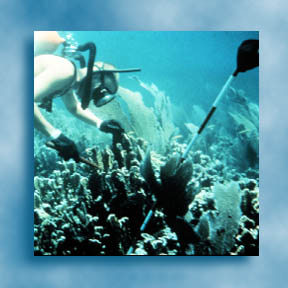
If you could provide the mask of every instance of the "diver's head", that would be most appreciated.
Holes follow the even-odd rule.
[[[119,73],[123,73],[138,72],[142,70],[138,68],[118,69],[112,65],[107,63],[101,62],[94,62],[93,67],[91,66],[90,70],[86,67],[78,69],[77,77],[77,81],[79,84],[77,93],[81,99],[81,105],[83,109],[87,108],[92,99],[94,103],[98,108],[108,103],[114,99],[118,90],[119,86]]]
[[[119,86],[119,73],[113,71],[118,71],[113,65],[99,61],[94,63],[92,75],[91,92],[91,99],[98,108],[108,103],[114,99]],[[79,69],[78,80],[80,83],[80,91],[85,84],[85,77],[87,73],[87,67]]]
[[[101,62],[95,62],[93,67],[92,86],[93,91],[92,94],[92,98],[94,103],[98,108],[108,103],[113,100],[116,96],[116,92],[118,91],[119,83],[119,73],[115,72],[116,68],[112,65],[107,63]]]

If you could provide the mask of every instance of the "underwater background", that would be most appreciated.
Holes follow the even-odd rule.
[[[89,107],[101,120],[118,119],[128,133],[119,142],[75,119],[66,111],[60,99],[55,100],[52,114],[42,111],[46,118],[76,143],[83,156],[98,165],[98,169],[92,169],[82,164],[77,164],[72,160],[65,162],[44,145],[47,140],[34,130],[34,255],[226,255],[259,255],[259,133],[258,68],[241,74],[236,78],[210,122],[193,147],[187,160],[178,167],[177,160],[185,150],[187,144],[203,121],[210,107],[225,81],[235,71],[237,50],[242,41],[249,39],[258,39],[258,32],[72,32],[75,41],[81,44],[91,41],[95,42],[97,49],[96,60],[113,64],[118,68],[140,67],[142,71],[134,75],[120,75],[120,86],[117,99],[101,108]],[[146,227],[140,231],[140,227],[152,206],[154,211],[152,218]],[[59,32],[64,37],[72,33]]]
[[[236,66],[236,52],[241,42],[247,39],[259,39],[258,32],[224,31],[215,32],[207,31],[196,31],[194,32],[184,31],[88,31],[82,32],[78,31],[71,32],[75,40],[80,44],[91,40],[95,42],[97,49],[96,60],[100,60],[106,62],[111,63],[117,67],[139,67],[143,70],[137,74],[144,82],[156,82],[158,87],[162,88],[175,102],[183,103],[183,106],[199,103],[208,107],[210,106],[220,89],[230,74],[233,73]],[[259,74],[257,69],[242,74],[233,84],[237,89],[249,90],[249,99],[258,104],[259,84]],[[121,85],[137,89],[137,85],[133,84],[126,75],[121,74]],[[60,31],[60,35],[65,36],[70,32],[65,33]]]

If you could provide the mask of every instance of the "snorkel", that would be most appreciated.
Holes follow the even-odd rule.
[[[78,45],[78,42],[74,38],[71,33],[70,33],[65,36],[66,39],[64,43],[64,47],[62,51],[62,56],[68,58],[76,60],[80,62],[80,67],[82,68],[86,67],[86,62],[84,56],[80,52],[84,52],[89,50],[88,63],[87,72],[85,77],[82,81],[79,88],[78,93],[81,99],[81,108],[86,109],[90,102],[91,96],[93,67],[96,55],[96,45],[92,42],[88,42],[82,45]]]
[[[77,50],[83,52],[89,50],[89,55],[88,62],[87,73],[82,83],[82,85],[80,85],[78,93],[81,99],[81,108],[85,110],[89,105],[91,98],[92,82],[93,68],[96,55],[96,46],[93,42],[89,42],[87,43],[79,46]]]
[[[95,65],[96,52],[96,45],[92,42],[88,42],[85,44],[79,46],[73,37],[72,34],[68,34],[64,43],[64,47],[62,52],[62,56],[68,58],[79,61],[81,69],[86,67],[86,62],[84,56],[80,52],[84,52],[89,50],[88,62],[86,75],[84,77],[81,81],[77,93],[81,100],[81,107],[85,110],[88,106],[92,99],[96,107],[100,107],[112,101],[116,97],[116,93],[118,89],[118,81],[113,73],[121,73],[138,72],[142,70],[138,68],[120,69],[104,69],[104,62],[101,68]],[[93,77],[96,73],[100,73],[100,86],[93,89]],[[93,71],[94,65],[98,68],[98,71]]]

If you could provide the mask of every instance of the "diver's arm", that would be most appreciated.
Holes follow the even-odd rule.
[[[42,115],[40,110],[36,103],[34,103],[34,127],[48,137],[57,138],[61,132],[61,131],[53,127]]]
[[[69,91],[69,92],[65,94],[62,98],[63,101],[68,111],[75,116],[81,120],[91,125],[96,126],[98,129],[103,121],[99,118],[94,115],[89,109],[83,110],[81,106],[81,104],[77,99],[73,91]]]

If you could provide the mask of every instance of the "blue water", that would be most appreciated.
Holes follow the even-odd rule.
[[[113,31],[81,32],[72,32],[76,41],[80,44],[90,41],[96,42],[97,50],[96,59],[110,63],[120,68],[133,67],[140,67],[143,71],[137,74],[142,81],[155,84],[170,97],[171,101],[186,107],[196,104],[208,109],[227,78],[235,71],[237,49],[241,42],[247,39],[259,39],[259,32],[208,32],[204,31],[192,32],[164,31],[160,32],[142,31]],[[258,103],[258,96],[259,92],[258,83],[259,77],[258,68],[244,73],[240,73],[231,86],[244,90],[251,101]],[[133,90],[139,90],[139,86],[126,75],[121,74],[121,85]]]

